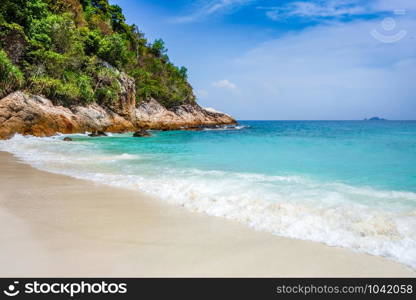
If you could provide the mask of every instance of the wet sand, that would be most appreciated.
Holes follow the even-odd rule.
[[[187,211],[181,207],[175,207],[137,192],[120,189],[37,170],[20,162],[9,153],[0,152],[0,277],[184,277],[289,277],[416,277],[415,273],[407,267],[383,258],[354,252],[347,249],[331,247],[318,243],[278,237],[268,233],[255,231],[243,225],[225,219]]]

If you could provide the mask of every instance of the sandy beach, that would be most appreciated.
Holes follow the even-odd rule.
[[[0,152],[0,277],[30,277],[34,276],[69,277],[176,277],[181,276],[214,277],[302,277],[333,277],[415,277],[415,273],[405,266],[383,258],[354,252],[349,250],[306,241],[278,237],[268,233],[255,231],[243,225],[222,218],[187,212],[184,208],[171,206],[134,191],[119,189],[40,171],[20,162],[9,153]]]

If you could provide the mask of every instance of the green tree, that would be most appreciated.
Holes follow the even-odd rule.
[[[125,19],[124,15],[123,15],[121,7],[120,7],[117,5],[111,5],[109,11],[111,15],[111,20],[113,29],[116,31],[124,31]]]
[[[42,19],[38,19],[34,20],[30,28],[29,36],[34,42],[38,42],[38,45],[42,45],[44,48],[52,50],[59,53],[63,54],[70,51],[73,46],[77,36],[77,33],[75,25],[69,14],[59,15],[53,15],[53,14]]]
[[[182,66],[179,71],[181,77],[185,79],[187,79],[187,73],[188,71],[186,67]]]
[[[165,47],[165,42],[161,39],[156,39],[152,45],[151,44],[151,49],[152,53],[158,57],[162,57],[163,55],[167,53],[168,50]]]
[[[23,75],[19,68],[12,64],[5,51],[0,49],[0,97],[4,97],[9,93],[21,87],[24,81]]]
[[[101,40],[99,45],[98,56],[104,60],[108,62],[114,66],[121,69],[125,66],[128,61],[128,53],[127,44],[121,35],[117,34],[113,34],[105,37]]]

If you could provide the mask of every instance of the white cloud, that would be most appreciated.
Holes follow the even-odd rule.
[[[266,10],[266,15],[271,19],[276,21],[281,19],[293,17],[312,18],[336,18],[348,16],[355,16],[385,12],[392,12],[395,10],[416,10],[416,1],[412,0],[378,0],[370,1],[348,0],[313,0],[311,1],[298,1],[271,7],[259,7]]]
[[[214,87],[227,89],[230,90],[237,90],[237,86],[233,83],[226,79],[225,79],[223,80],[222,80],[215,82],[212,84]]]
[[[198,98],[204,98],[208,97],[209,93],[204,89],[197,89],[196,91],[195,89],[195,93],[197,97]]]
[[[294,16],[305,17],[337,17],[349,15],[356,15],[363,14],[367,12],[367,8],[363,6],[358,5],[355,1],[351,0],[343,1],[328,0],[326,1],[313,1],[307,2],[301,1],[297,2],[293,2],[280,7],[275,7],[269,8],[265,15],[274,20],[277,20],[283,17],[290,17]]]
[[[206,1],[198,1],[193,11],[186,15],[179,17],[173,19],[172,22],[177,23],[189,23],[201,21],[212,15],[216,15],[231,11],[237,8],[247,4],[254,0],[208,0],[210,1],[204,0]]]
[[[377,11],[388,11],[401,10],[405,10],[409,12],[411,11],[415,11],[416,9],[416,1],[414,0],[377,0],[373,2],[372,3],[372,8]]]

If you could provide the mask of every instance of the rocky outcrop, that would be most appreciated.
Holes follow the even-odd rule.
[[[88,135],[88,136],[93,137],[108,136],[105,132],[101,131],[93,131],[93,132]]]
[[[95,104],[87,106],[78,106],[71,109],[60,106],[54,106],[50,100],[40,96],[31,96],[21,92],[15,92],[0,100],[0,138],[8,138],[17,133],[26,135],[43,136],[50,136],[59,133],[76,133],[90,131],[125,131],[134,129],[134,125],[114,112],[105,109]]]
[[[147,130],[141,129],[139,130],[135,132],[134,131],[133,137],[150,137],[151,135]]]
[[[235,124],[236,122],[232,117],[226,114],[218,112],[214,112],[210,110],[206,110],[196,104],[190,105],[182,105],[170,110],[167,109],[157,102],[157,101],[153,99],[146,102],[142,102],[135,110],[135,118],[139,127],[149,129],[156,129],[169,130],[178,129],[197,128],[203,126],[218,125],[231,124]]]
[[[119,72],[119,71],[113,68],[119,75],[118,82],[121,88],[121,92],[120,92],[118,101],[115,102],[108,105],[110,109],[124,118],[134,121],[135,116],[134,111],[136,104],[136,97],[135,80],[127,75],[127,74],[123,72]],[[112,68],[112,67],[107,64],[107,67]]]
[[[155,100],[141,103],[137,108],[132,104],[131,93],[126,92],[126,98],[122,100],[126,105],[118,108],[104,107],[94,104],[86,106],[77,106],[69,108],[61,106],[54,106],[52,102],[44,97],[31,95],[19,91],[11,94],[0,100],[0,139],[9,138],[16,133],[27,135],[42,136],[49,136],[59,133],[79,133],[99,131],[108,132],[116,132],[135,131],[139,129],[160,129],[164,130],[194,128],[218,124],[235,124],[235,120],[226,114],[206,110],[197,105],[183,105],[171,110],[167,110]]]

